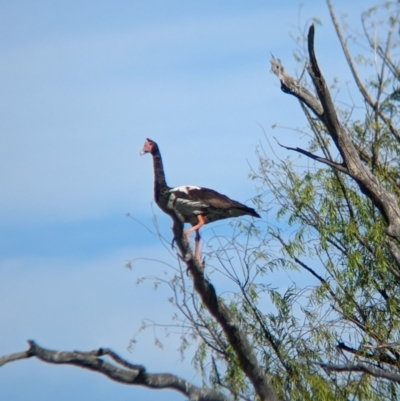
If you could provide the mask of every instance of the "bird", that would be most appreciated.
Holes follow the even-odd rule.
[[[147,137],[140,153],[142,155],[150,153],[153,159],[154,181],[154,199],[159,208],[167,214],[171,216],[177,216],[182,224],[188,223],[192,226],[183,232],[188,243],[189,243],[189,234],[194,231],[195,233],[195,258],[201,265],[200,248],[200,238],[199,229],[204,225],[218,220],[246,215],[260,218],[260,216],[255,210],[212,189],[199,186],[188,185],[184,185],[176,187],[169,187],[166,182],[165,174],[161,154],[159,148],[156,142]]]

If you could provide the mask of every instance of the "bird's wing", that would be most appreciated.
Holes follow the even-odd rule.
[[[201,187],[187,186],[181,186],[179,187],[173,188],[169,191],[170,193],[168,204],[168,208],[177,210],[184,215],[189,216],[193,214],[197,214],[201,213],[206,208],[210,205],[201,198],[202,197],[196,196],[192,197],[193,191],[198,191]]]
[[[192,224],[197,221],[196,215],[200,214],[206,216],[207,222],[209,222],[231,217],[236,217],[244,215],[250,215],[254,217],[260,217],[256,211],[239,202],[233,200],[222,194],[208,188],[189,186],[181,186],[169,190],[170,194],[167,207],[175,212],[179,217],[181,221],[189,222]]]
[[[221,211],[227,209],[240,209],[255,217],[259,217],[257,213],[253,209],[218,192],[214,190],[207,188],[195,186],[181,186],[179,187],[173,188],[169,191],[175,195],[176,201],[177,203],[188,204],[198,207],[220,209]]]

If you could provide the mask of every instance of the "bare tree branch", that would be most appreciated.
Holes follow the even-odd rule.
[[[322,363],[315,363],[323,368],[331,371],[344,372],[360,372],[367,373],[373,376],[378,378],[382,378],[399,383],[400,383],[400,375],[398,374],[387,372],[381,369],[369,366],[363,364],[353,365],[349,364],[343,365],[338,365]]]
[[[325,126],[343,159],[343,167],[348,169],[348,173],[358,185],[360,189],[373,203],[381,213],[387,224],[386,233],[390,236],[394,238],[400,243],[400,210],[397,202],[397,198],[380,184],[377,179],[362,162],[358,153],[345,127],[339,122],[333,102],[324,78],[319,68],[315,54],[314,47],[314,41],[315,29],[313,24],[309,29],[308,38],[309,64],[307,69],[313,81],[318,98],[318,100],[298,82],[284,72],[284,70],[279,61],[273,58],[271,61],[271,69],[273,73],[277,75],[281,82],[281,87],[284,92],[292,94],[309,107]]]
[[[275,393],[267,378],[265,370],[261,368],[253,351],[253,348],[247,339],[239,323],[233,314],[220,298],[217,297],[214,287],[204,276],[204,266],[200,265],[193,256],[182,232],[182,223],[172,217],[174,221],[173,227],[174,237],[177,245],[188,270],[192,277],[195,289],[199,296],[211,315],[215,318],[222,328],[232,348],[235,352],[241,368],[254,387],[255,390],[261,401],[278,401]]]
[[[292,150],[299,153],[303,154],[312,159],[320,162],[336,169],[346,174],[348,174],[348,170],[341,164],[333,162],[325,158],[315,155],[312,153],[301,148],[297,147],[296,148],[290,147],[283,145],[277,140],[276,140],[279,146],[280,146],[288,150]]]
[[[279,60],[272,58],[270,62],[271,64],[271,71],[276,75],[277,75],[281,83],[281,90],[286,93],[290,94],[298,98],[302,102],[306,104],[314,113],[319,119],[323,119],[323,109],[318,99],[313,95],[303,86],[296,80],[289,75],[284,71],[284,68]]]
[[[170,388],[188,396],[189,400],[203,401],[229,401],[228,397],[216,390],[199,388],[174,375],[168,374],[151,374],[146,372],[143,366],[130,364],[109,349],[103,349],[87,352],[65,352],[50,350],[41,347],[32,341],[28,341],[30,346],[27,351],[4,356],[0,358],[0,366],[12,361],[34,357],[48,363],[73,365],[98,372],[117,382],[133,385],[139,385],[150,388],[157,389]],[[204,267],[197,262],[183,234],[183,225],[177,217],[171,215],[173,222],[172,228],[175,240],[180,252],[180,257],[184,262],[193,279],[195,289],[211,315],[215,318],[222,328],[232,348],[236,353],[240,366],[252,384],[261,401],[277,401],[277,397],[267,379],[265,370],[261,368],[254,354],[253,349],[246,337],[238,321],[226,305],[217,297],[214,287],[204,276]],[[116,364],[111,363],[100,357],[110,357]]]
[[[386,242],[391,254],[395,260],[398,269],[400,269],[400,250],[398,246],[392,241],[389,238]],[[394,268],[394,267],[389,266],[390,270],[394,275],[397,279],[400,279],[400,271],[395,269]]]
[[[97,350],[87,352],[75,351],[70,352],[45,349],[34,342],[35,341],[28,341],[29,347],[27,351],[6,355],[0,358],[0,366],[12,361],[34,357],[51,364],[63,364],[72,365],[100,373],[117,382],[129,385],[138,385],[153,389],[170,389],[175,390],[186,396],[190,401],[230,401],[231,399],[220,392],[216,390],[197,387],[183,379],[171,374],[165,373],[147,373],[145,369],[142,365],[135,365],[125,360],[111,350],[106,348],[101,348]],[[102,357],[108,357],[113,360],[116,364],[110,363]]]
[[[380,352],[376,352],[366,353],[365,350],[358,350],[348,346],[344,343],[343,342],[339,342],[337,346],[338,349],[345,351],[358,356],[364,356],[371,360],[396,366],[398,365],[398,355],[395,351],[394,353],[396,357],[397,358],[393,358],[386,354]],[[385,348],[389,348],[391,347],[387,347]]]
[[[330,15],[342,48],[343,52],[357,86],[360,92],[366,101],[373,110],[377,113],[380,118],[389,128],[391,132],[398,142],[400,140],[400,134],[387,117],[381,111],[378,106],[378,102],[373,102],[373,101],[366,89],[362,83],[358,75],[353,63],[349,52],[338,23],[330,0],[327,0],[327,3],[329,10]],[[387,51],[383,53],[381,50],[380,55],[387,62]]]
[[[355,68],[346,44],[343,37],[342,33],[334,13],[333,7],[330,0],[327,0],[327,3],[332,22],[336,31],[338,37],[345,57],[350,69],[356,84],[360,92],[363,96],[366,101],[371,107],[375,107],[373,102],[369,94],[364,86],[361,81]]]
[[[10,354],[0,357],[0,367],[6,364],[7,363],[22,359],[26,359],[34,355],[29,350],[21,352]]]

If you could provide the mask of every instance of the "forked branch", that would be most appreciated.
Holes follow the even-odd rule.
[[[29,349],[23,352],[6,355],[0,358],[0,366],[13,361],[34,357],[48,363],[73,365],[100,373],[117,382],[128,385],[137,385],[153,389],[170,389],[178,391],[192,401],[229,401],[232,400],[222,393],[216,390],[197,387],[183,379],[171,374],[165,373],[148,373],[142,365],[135,365],[125,360],[111,350],[106,348],[102,348],[92,351],[87,352],[75,351],[59,351],[46,349],[38,345],[32,341],[28,341]]]
[[[213,285],[204,277],[204,266],[200,265],[193,256],[182,232],[182,226],[180,222],[173,219],[174,223],[173,227],[174,237],[182,258],[187,267],[188,272],[191,274],[196,292],[198,293],[204,305],[220,325],[230,345],[235,352],[242,370],[254,387],[256,393],[261,401],[277,401],[275,393],[267,378],[265,370],[261,368],[253,351],[252,347],[234,315],[224,303],[217,295]]]
[[[386,233],[400,244],[400,210],[395,196],[383,187],[377,179],[363,162],[346,129],[340,122],[326,82],[317,62],[314,46],[315,27],[311,24],[308,34],[309,63],[307,69],[314,85],[317,96],[313,96],[301,83],[287,74],[279,61],[273,58],[271,62],[271,70],[280,79],[282,91],[291,94],[308,107],[324,125],[335,144],[338,151],[342,158],[342,163],[330,166],[340,171],[346,170],[348,174],[358,185],[360,189],[373,203],[381,213],[387,224]],[[305,150],[301,150],[302,154],[307,154]],[[300,152],[299,148],[295,150]]]

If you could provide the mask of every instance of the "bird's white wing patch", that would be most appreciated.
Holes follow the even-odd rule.
[[[208,205],[200,201],[195,201],[188,199],[181,198],[175,195],[174,191],[170,191],[172,192],[168,200],[167,207],[172,210],[174,210],[181,217],[190,215],[195,214],[200,214],[205,207]],[[178,190],[175,191],[178,192]]]
[[[181,205],[187,205],[186,207],[192,208],[207,207],[207,204],[203,202],[199,201],[195,201],[179,198],[177,199],[176,200],[176,204]]]
[[[200,201],[194,201],[186,199],[181,198],[177,198],[174,203],[173,209],[184,216],[190,216],[194,214],[201,214],[203,211],[207,206],[206,204]]]
[[[169,191],[172,192],[179,191],[188,194],[190,190],[196,189],[198,190],[202,188],[197,186],[183,185],[185,186],[181,186],[173,188]]]

